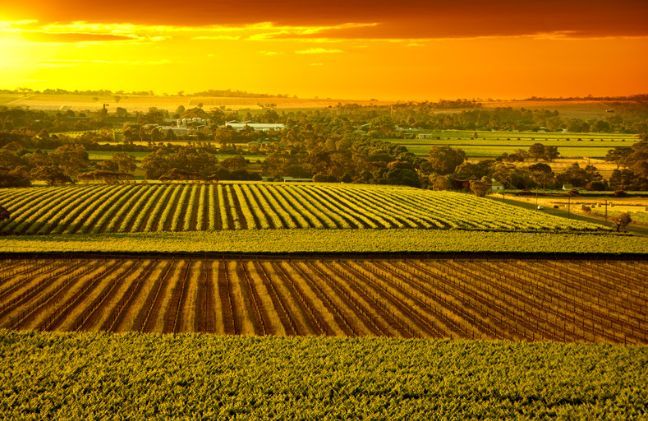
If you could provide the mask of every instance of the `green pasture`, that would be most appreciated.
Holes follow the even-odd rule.
[[[512,153],[520,149],[526,150],[535,143],[541,143],[546,146],[557,146],[561,156],[569,158],[582,157],[597,158],[604,157],[610,149],[616,147],[631,146],[640,139],[637,135],[632,134],[588,133],[553,133],[485,131],[451,130],[444,131],[421,131],[416,134],[425,134],[430,137],[422,139],[386,139],[393,143],[405,146],[411,152],[420,156],[427,155],[432,147],[439,146],[447,146],[463,149],[469,157],[495,157],[505,153]]]

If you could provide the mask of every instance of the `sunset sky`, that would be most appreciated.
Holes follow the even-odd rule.
[[[622,95],[648,92],[648,0],[587,1],[439,0],[364,1],[281,1],[117,0],[98,2],[83,0],[0,0],[0,88],[152,90],[158,93],[191,92],[213,88],[296,95],[363,99],[516,98],[536,96]]]

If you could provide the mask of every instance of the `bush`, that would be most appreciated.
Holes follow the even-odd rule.
[[[333,175],[319,174],[317,174],[313,176],[313,182],[337,182],[339,181],[337,177]]]
[[[31,182],[26,178],[20,175],[12,174],[2,171],[4,172],[0,172],[0,188],[11,187],[27,187],[31,186]]]
[[[593,181],[589,183],[586,184],[585,188],[590,191],[603,191],[607,190],[608,186],[606,182],[602,180],[598,180],[600,181]]]

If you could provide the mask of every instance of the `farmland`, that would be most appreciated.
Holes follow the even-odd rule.
[[[0,328],[77,331],[86,330],[158,332],[163,333],[196,332],[243,335],[280,335],[371,336],[608,342],[617,343],[648,343],[648,332],[646,320],[648,264],[642,261],[406,259],[211,259],[106,259],[5,261],[0,272]]]
[[[519,196],[511,194],[502,196],[507,199],[529,204],[537,204],[549,209],[556,208],[565,211],[569,208],[570,212],[600,219],[604,219],[607,212],[608,218],[612,218],[626,212],[630,214],[635,228],[637,225],[644,226],[648,225],[648,198],[642,197],[613,198],[582,195],[569,200],[558,194],[552,196],[545,194],[537,198],[526,196]]]
[[[523,231],[570,230],[599,230],[604,228],[597,224],[561,218],[524,209],[471,195],[451,192],[434,192],[402,187],[344,185],[253,183],[230,184],[183,183],[179,184],[147,185],[138,184],[103,186],[76,186],[49,188],[7,189],[0,191],[0,202],[14,215],[11,220],[0,223],[0,232],[13,235],[126,233],[135,232],[165,232],[274,229],[360,229],[403,228]]]
[[[645,347],[576,344],[369,338],[359,339],[321,338],[234,337],[198,334],[167,335],[82,333],[73,334],[0,331],[3,357],[7,362],[0,371],[0,411],[6,418],[63,418],[114,417],[115,413],[126,418],[224,418],[229,417],[272,418],[394,418],[419,419],[440,418],[481,418],[494,419],[517,418],[631,419],[645,416],[648,356]]]
[[[616,147],[629,147],[640,139],[634,134],[600,133],[529,132],[505,131],[438,130],[434,131],[420,130],[414,133],[427,136],[422,139],[389,139],[390,142],[405,146],[411,152],[420,156],[426,156],[433,146],[450,146],[464,150],[469,158],[493,158],[505,153],[512,153],[520,149],[527,150],[533,143],[541,143],[546,146],[557,146],[562,158],[600,158],[605,157],[607,151]]]
[[[304,230],[230,230],[210,231],[52,235],[22,235],[0,236],[0,253],[11,256],[20,253],[50,253],[72,257],[77,253],[118,253],[141,252],[166,253],[253,253],[257,254],[348,253],[462,253],[467,254],[480,253],[499,254],[506,253],[551,254],[644,255],[648,249],[648,236],[606,233],[554,232],[519,232],[401,229],[395,230],[365,229],[359,230],[308,229]]]

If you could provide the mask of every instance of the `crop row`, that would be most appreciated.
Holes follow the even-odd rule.
[[[295,259],[285,260],[95,259],[73,260],[5,261],[0,270],[0,327],[10,329],[135,331],[172,333],[194,331],[241,335],[288,335],[422,337],[605,342],[614,343],[648,343],[648,287],[648,263],[623,261],[471,260],[433,259],[379,260],[335,260]]]
[[[242,229],[353,228],[414,228],[437,229],[522,230],[595,230],[603,228],[594,224],[561,218],[466,194],[386,186],[251,183],[247,184],[183,184],[161,185],[75,186],[46,188],[9,189],[0,190],[0,203],[11,212],[11,219],[0,223],[0,233],[19,235],[53,234],[203,231]]]

